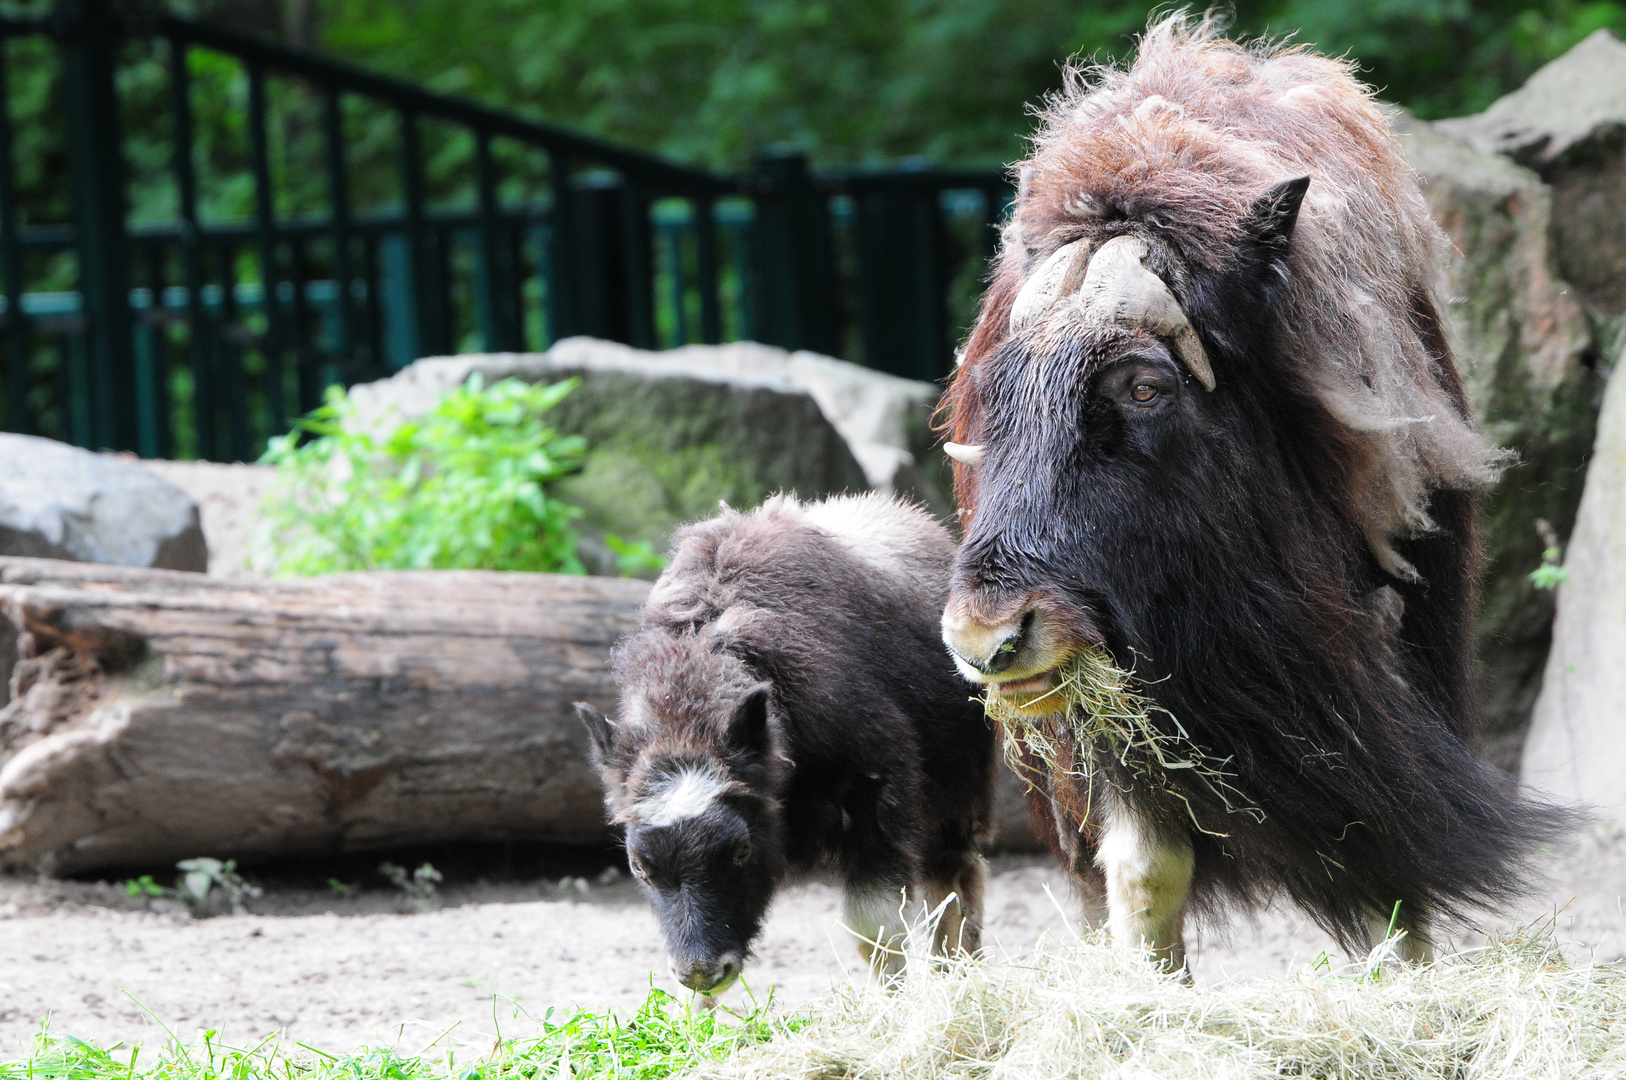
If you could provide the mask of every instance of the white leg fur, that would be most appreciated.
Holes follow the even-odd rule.
[[[1397,944],[1395,954],[1401,961],[1426,963],[1431,962],[1435,957],[1433,949],[1425,942],[1408,932]],[[1369,933],[1368,948],[1374,948],[1386,940],[1392,915],[1369,914],[1367,918]],[[1400,932],[1401,928],[1396,926],[1396,932]]]
[[[885,981],[903,974],[906,959],[903,946],[907,935],[907,923],[904,893],[902,889],[895,890],[879,888],[871,890],[848,890],[844,898],[843,923],[856,937],[859,951],[874,974]]]
[[[1118,944],[1147,951],[1171,972],[1184,968],[1183,915],[1193,875],[1194,853],[1189,835],[1166,835],[1152,829],[1121,805],[1114,805],[1095,859],[1106,878],[1108,928]]]

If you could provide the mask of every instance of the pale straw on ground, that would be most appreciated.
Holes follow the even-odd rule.
[[[1047,1080],[1054,1078],[1226,1078],[1304,1077],[1415,1080],[1569,1080],[1626,1075],[1626,970],[1567,959],[1545,928],[1508,935],[1483,950],[1418,967],[1393,960],[1395,940],[1380,945],[1362,965],[1339,970],[1309,968],[1295,977],[1196,987],[1154,970],[1149,962],[1098,937],[1046,943],[1029,956],[998,962],[964,959],[943,963],[912,953],[908,977],[893,991],[859,983],[839,988],[805,1008],[775,1038],[703,1069],[705,1077]]]

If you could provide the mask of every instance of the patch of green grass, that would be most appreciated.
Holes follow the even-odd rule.
[[[766,1041],[783,1025],[767,1018],[769,1002],[740,1014],[721,1008],[707,1010],[654,988],[631,1018],[584,1010],[560,1015],[549,1009],[528,1036],[500,1039],[485,1053],[430,1048],[420,1055],[404,1055],[392,1049],[372,1047],[339,1057],[297,1043],[289,1044],[268,1040],[250,1048],[229,1047],[213,1030],[205,1032],[201,1043],[188,1046],[173,1038],[155,1052],[139,1046],[123,1061],[117,1047],[105,1048],[42,1027],[27,1057],[0,1065],[0,1080],[539,1080],[556,1077],[578,1080],[659,1080],[720,1061],[740,1047]]]

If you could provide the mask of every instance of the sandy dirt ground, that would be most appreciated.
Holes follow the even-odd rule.
[[[334,1053],[378,1043],[416,1052],[445,1033],[443,1045],[489,1048],[494,1033],[522,1035],[550,1005],[631,1010],[651,984],[678,991],[665,966],[653,917],[634,885],[622,874],[605,884],[573,879],[514,883],[448,882],[428,910],[418,911],[385,884],[350,894],[273,883],[247,914],[196,920],[172,901],[132,900],[119,884],[0,879],[0,1061],[13,1058],[48,1014],[53,1030],[104,1043],[159,1043],[166,1039],[158,1020],[187,1040],[212,1027],[229,1043],[246,1046],[274,1033]],[[842,980],[864,977],[837,921],[839,895],[815,883],[787,890],[776,903],[747,976],[759,997],[773,986],[776,1002],[789,1006],[807,1001]],[[1579,954],[1610,961],[1626,956],[1626,842],[1592,835],[1552,867],[1529,903],[1513,918],[1485,928],[1550,918]],[[1298,913],[1275,910],[1193,933],[1193,969],[1198,983],[1287,976],[1313,962],[1331,943]],[[996,858],[989,893],[986,940],[997,963],[1020,955],[1046,934],[1065,934],[1075,906],[1063,876],[1043,857]],[[1480,939],[1470,933],[1456,944],[1469,949]],[[735,988],[723,1000],[734,1004],[744,992]]]

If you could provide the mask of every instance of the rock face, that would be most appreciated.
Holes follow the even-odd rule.
[[[275,472],[273,466],[241,463],[147,460],[142,465],[196,501],[209,554],[209,572],[211,576],[235,579],[258,577],[250,564],[250,539],[257,520],[257,507]]]
[[[1576,292],[1559,276],[1551,232],[1552,192],[1535,173],[1499,155],[1481,151],[1427,123],[1403,116],[1396,126],[1435,213],[1459,253],[1450,271],[1454,303],[1448,311],[1477,423],[1495,441],[1518,455],[1482,502],[1483,573],[1477,643],[1480,700],[1486,716],[1485,751],[1498,764],[1514,770],[1541,679],[1551,635],[1552,596],[1531,586],[1527,574],[1539,564],[1544,544],[1533,523],[1540,517],[1565,534],[1573,521],[1592,440],[1602,382],[1597,363],[1598,337]]]
[[[1442,130],[1487,152],[1497,152],[1536,171],[1554,190],[1553,232],[1557,242],[1558,270],[1598,312],[1618,316],[1626,313],[1626,45],[1602,28],[1534,74],[1521,89],[1502,98],[1480,115],[1439,122]]]
[[[203,572],[208,568],[208,554],[196,505],[190,497],[134,460],[93,453],[52,440],[17,434],[0,434],[0,555],[16,555]]]
[[[1403,116],[1396,125],[1433,207],[1460,255],[1452,269],[1453,304],[1450,315],[1476,418],[1487,434],[1518,456],[1483,502],[1484,571],[1478,637],[1481,700],[1487,719],[1485,751],[1502,766],[1515,770],[1551,642],[1553,600],[1527,580],[1545,546],[1534,524],[1544,518],[1563,537],[1574,523],[1608,367],[1601,360],[1618,352],[1626,320],[1626,45],[1601,30],[1539,71],[1520,89],[1477,116],[1426,124]]]
[[[1569,581],[1559,587],[1552,648],[1524,754],[1524,780],[1566,802],[1588,805],[1618,827],[1626,824],[1626,669],[1626,379],[1617,374],[1608,388],[1598,426],[1598,437],[1575,526],[1564,561]]]
[[[625,541],[648,541],[660,550],[676,525],[713,514],[719,501],[747,507],[782,489],[813,499],[841,491],[898,490],[946,515],[951,509],[946,470],[932,451],[929,419],[938,388],[870,371],[839,360],[744,342],[721,346],[694,346],[658,353],[591,339],[573,337],[542,354],[468,355],[421,360],[392,378],[350,390],[364,416],[413,416],[429,410],[438,395],[478,372],[489,382],[510,376],[532,382],[580,377],[583,384],[550,414],[561,431],[586,436],[592,449],[585,470],[556,484],[558,496],[582,508],[583,556],[593,572],[615,573],[614,560],[601,539],[610,533]]]

